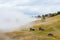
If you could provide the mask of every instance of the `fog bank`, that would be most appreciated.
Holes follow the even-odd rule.
[[[22,12],[18,12],[17,10],[10,8],[12,9],[8,8],[10,9],[4,8],[0,8],[0,30],[4,32],[12,31],[17,29],[22,27],[21,26],[21,25],[25,25],[25,24],[30,22],[34,20],[35,19],[31,18],[23,13]]]

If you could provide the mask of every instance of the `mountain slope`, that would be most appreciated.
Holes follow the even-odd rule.
[[[32,26],[32,28],[35,28],[35,31],[25,30],[18,31],[6,33],[6,35],[13,39],[20,40],[60,40],[60,15],[58,15],[53,17],[47,18],[46,17],[46,22],[42,22],[39,20],[37,20],[30,23],[34,24]],[[38,29],[41,27],[45,30],[43,31]],[[48,36],[49,33],[53,34],[53,36]]]

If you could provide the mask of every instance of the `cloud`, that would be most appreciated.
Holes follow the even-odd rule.
[[[22,2],[21,0],[21,2],[19,1],[17,5],[18,6],[39,6],[44,5],[44,6],[48,5],[52,6],[50,5],[54,6],[52,5],[59,5],[60,4],[60,0],[27,0],[29,1],[26,0],[26,2]]]
[[[43,6],[48,5],[59,5],[60,4],[60,0],[0,0],[0,4],[10,4],[8,5],[12,4],[10,5],[15,4],[17,6],[32,6],[37,5],[38,6],[45,5]]]
[[[50,13],[56,12],[60,11],[60,6],[18,6],[15,8],[20,9],[21,12],[25,12],[23,13],[31,16],[32,15],[37,15],[41,14],[39,15]]]
[[[60,5],[60,1],[58,0],[46,0],[48,1],[44,0],[30,0],[30,1],[23,4],[18,4],[20,3],[16,4],[16,6],[14,7],[21,9],[24,13],[29,15],[33,15],[37,14],[38,16],[38,14],[42,15],[43,14],[49,13],[52,12],[50,13],[60,11],[60,7],[59,9]]]

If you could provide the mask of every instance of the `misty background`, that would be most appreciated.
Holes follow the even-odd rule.
[[[23,25],[32,21],[35,20],[35,19],[30,16],[32,16],[45,14],[49,13],[53,13],[59,11],[60,11],[60,0],[0,0],[0,30],[6,31],[10,31],[18,28],[22,25]]]

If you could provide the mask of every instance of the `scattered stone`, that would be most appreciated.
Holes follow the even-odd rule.
[[[35,29],[34,28],[30,28],[30,31],[35,31]]]
[[[55,36],[53,34],[49,33],[48,36]]]
[[[45,29],[41,27],[40,26],[39,30],[44,31]]]

